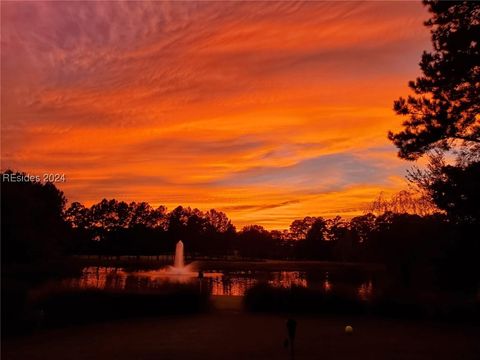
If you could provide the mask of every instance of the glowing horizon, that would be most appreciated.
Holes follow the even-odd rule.
[[[393,100],[407,92],[407,82],[419,74],[418,64],[422,50],[430,48],[429,31],[422,25],[428,14],[420,2],[310,2],[306,3],[126,2],[51,3],[53,2],[2,2],[1,167],[34,174],[65,173],[67,182],[56,184],[71,202],[79,201],[88,206],[105,198],[129,201],[148,201],[152,206],[165,205],[171,210],[179,205],[206,210],[213,208],[226,212],[236,226],[258,224],[270,229],[286,228],[293,220],[307,216],[355,216],[381,192],[392,193],[404,187],[403,175],[410,164],[396,157],[396,150],[386,137],[387,131],[397,129],[403,121],[392,112]]]

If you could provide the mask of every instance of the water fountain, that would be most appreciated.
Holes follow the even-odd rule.
[[[138,272],[137,275],[148,277],[151,279],[163,279],[174,282],[185,283],[191,282],[193,279],[201,277],[221,277],[223,274],[215,273],[211,273],[205,274],[202,272],[195,271],[197,264],[193,263],[185,264],[184,245],[181,240],[177,242],[175,249],[174,260],[173,265],[161,269],[148,271]]]
[[[186,276],[195,277],[199,274],[192,270],[193,264],[189,264],[185,265],[184,254],[184,246],[181,240],[176,243],[176,245],[174,258],[174,262],[173,266],[169,266],[166,271],[167,275],[172,275],[174,276],[179,275]]]
[[[174,260],[174,268],[178,270],[180,270],[184,268],[184,246],[182,241],[180,239],[176,245],[175,255]]]

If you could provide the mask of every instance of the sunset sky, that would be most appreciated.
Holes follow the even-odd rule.
[[[19,170],[32,174],[65,173],[67,182],[57,184],[70,201],[79,201],[88,205],[109,197],[127,201],[146,201],[155,206],[163,204],[172,209],[178,205],[225,211],[237,227],[255,223],[271,229],[288,227],[292,220],[309,215],[330,217],[338,214],[347,218],[358,213],[382,191],[390,193],[406,187],[404,179],[405,169],[412,165],[396,157],[396,150],[386,137],[387,131],[399,129],[402,119],[392,112],[393,99],[408,93],[407,82],[420,74],[418,64],[422,51],[430,47],[428,29],[422,25],[429,15],[420,2],[246,2],[174,2],[1,2],[1,168]]]

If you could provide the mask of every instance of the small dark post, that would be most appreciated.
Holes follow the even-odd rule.
[[[294,360],[295,356],[294,355],[294,343],[296,332],[297,322],[293,319],[288,319],[286,323],[287,330],[290,348],[290,356],[291,360]]]

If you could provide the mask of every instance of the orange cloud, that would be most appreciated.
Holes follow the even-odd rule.
[[[179,204],[227,211],[237,225],[258,223],[270,228],[284,228],[294,219],[309,215],[355,215],[381,191],[396,191],[407,164],[396,158],[395,150],[385,137],[388,130],[398,128],[400,121],[391,111],[392,101],[406,91],[406,82],[418,74],[417,64],[421,51],[429,46],[429,34],[422,24],[427,15],[421,4],[386,2],[228,3],[180,2],[122,3],[94,2],[78,4],[41,2],[31,3],[2,2],[2,68],[1,131],[2,169],[12,168],[33,173],[65,172],[68,182],[59,185],[70,200],[90,204],[104,197],[164,204],[171,208]]]

